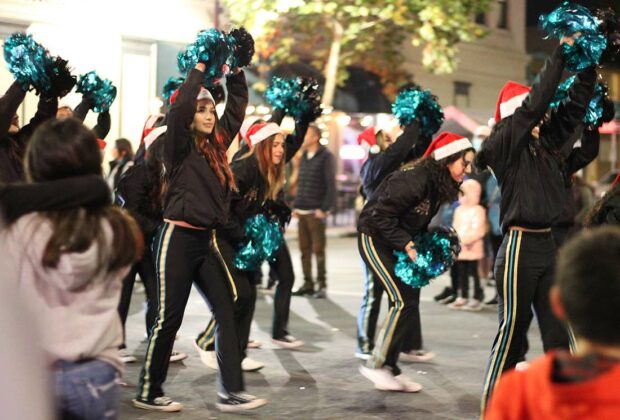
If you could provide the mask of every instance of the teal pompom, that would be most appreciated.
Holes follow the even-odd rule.
[[[186,78],[181,77],[177,77],[171,76],[166,82],[163,87],[162,92],[162,97],[167,105],[170,101],[170,99],[174,92],[182,85]]]
[[[247,219],[244,227],[245,235],[249,240],[237,253],[234,261],[235,267],[241,270],[250,271],[255,270],[263,261],[271,259],[282,245],[283,241],[283,232],[277,220],[272,220],[261,213]]]
[[[428,90],[424,90],[416,88],[408,88],[399,93],[392,107],[393,114],[398,119],[401,126],[407,126],[411,124],[417,119],[420,125],[420,132],[422,136],[429,138],[433,136],[440,128],[444,120],[444,116],[443,111],[437,101],[437,98]]]
[[[76,91],[90,99],[91,104],[91,109],[95,112],[99,113],[103,112],[107,112],[114,101],[116,97],[117,90],[110,80],[106,79],[102,79],[97,75],[95,71],[91,71],[79,77],[77,85]]]
[[[572,72],[579,72],[591,66],[599,64],[602,54],[607,48],[607,39],[599,27],[600,22],[592,15],[588,9],[580,5],[564,2],[548,15],[540,16],[539,23],[541,29],[547,33],[546,38],[552,37],[559,40],[564,36],[570,36],[578,32],[582,33],[575,41],[573,45],[563,44],[562,48],[566,62],[566,69]]]
[[[602,83],[597,83],[595,86],[595,92],[587,107],[583,122],[587,126],[598,127],[604,122],[610,121],[606,114],[609,100],[608,97],[608,88]],[[560,104],[560,103],[568,98],[570,88],[575,81],[576,76],[571,76],[559,85],[550,106],[552,108],[557,108]]]
[[[288,79],[273,77],[271,84],[265,93],[265,97],[267,101],[272,107],[283,110],[287,114],[293,117],[298,121],[309,123],[317,119],[322,113],[321,97],[318,83],[314,78],[299,77]]]
[[[5,41],[3,50],[8,69],[25,92],[33,87],[38,94],[43,94],[49,97],[61,97],[67,94],[75,85],[76,79],[71,74],[67,61],[59,57],[54,57],[40,44],[35,41],[32,36],[21,33],[12,33]]]
[[[402,251],[394,251],[394,254],[397,258],[397,262],[394,268],[396,276],[406,284],[414,288],[420,288],[429,284],[431,280],[437,277],[448,270],[454,262],[460,251],[460,243],[457,234],[453,229],[448,230],[439,230],[422,234],[414,238],[415,248],[417,253],[417,257],[415,261],[411,261],[407,253]]]
[[[203,63],[207,66],[204,75],[204,85],[208,87],[218,83],[221,78],[228,72],[228,62],[233,53],[233,49],[225,35],[221,32],[215,29],[210,29],[199,32],[195,41],[184,50],[179,53],[177,60],[179,72],[184,76],[199,63]]]

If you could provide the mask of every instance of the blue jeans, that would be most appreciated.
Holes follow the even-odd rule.
[[[61,419],[76,419],[85,420],[118,419],[119,400],[118,371],[111,365],[103,361],[92,359],[76,362],[59,361],[55,365],[53,371],[56,403]]]

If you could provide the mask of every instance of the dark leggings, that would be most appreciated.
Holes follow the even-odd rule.
[[[474,299],[481,300],[483,299],[483,290],[481,286],[478,271],[478,261],[476,260],[468,261],[470,260],[460,260],[455,263],[458,279],[458,289],[460,296],[466,299],[469,298],[469,278],[472,277],[474,282]]]
[[[274,308],[272,328],[272,338],[279,339],[284,337],[289,334],[287,329],[290,310],[292,288],[295,280],[291,257],[287,244],[285,241],[276,254],[275,260],[269,263],[271,269],[275,271],[277,280],[277,284],[274,297]],[[196,344],[205,351],[212,351],[214,348],[214,337],[213,318],[204,330],[196,339]],[[254,284],[250,284],[250,295],[253,303],[249,309],[251,310],[251,315],[248,322],[240,329],[240,335],[242,331],[248,335],[239,338],[246,344],[249,340],[250,328],[255,306],[256,296],[256,288]],[[259,279],[258,275],[252,275],[256,273],[247,273],[247,278]],[[245,357],[245,346],[243,349]],[[234,280],[237,282],[237,275]]]
[[[391,370],[395,377],[401,373],[397,365],[398,357],[404,346],[407,336],[411,334],[413,326],[410,320],[412,313],[419,310],[420,289],[411,287],[402,282],[396,275],[394,269],[397,259],[393,254],[393,250],[377,243],[369,236],[365,234],[358,234],[358,247],[362,258],[378,281],[382,284],[387,294],[389,302],[389,309],[384,324],[379,332],[374,350],[367,364],[369,368],[380,368],[385,367]]]
[[[233,280],[233,269],[229,263],[234,257],[234,250],[228,242],[217,237],[214,231],[198,230],[181,227],[165,222],[160,228],[155,239],[155,247],[158,294],[157,318],[150,332],[144,364],[137,389],[137,399],[150,400],[164,395],[162,386],[166,379],[170,356],[176,335],[182,321],[192,284],[195,284],[207,302],[215,318],[216,351],[219,368],[218,375],[218,392],[239,392],[245,390],[241,368],[242,348],[238,326],[242,321],[238,316],[246,311],[237,309],[251,303],[250,292],[247,282],[235,284]]]
[[[146,314],[145,318],[147,335],[152,326],[154,325],[157,311],[157,283],[151,247],[146,246],[141,260],[135,263],[128,274],[123,280],[123,284],[121,292],[121,296],[118,308],[119,315],[123,326],[123,342],[120,348],[125,348],[125,325],[129,310],[136,274],[138,274],[144,285],[146,297]],[[145,237],[145,242],[148,242]]]

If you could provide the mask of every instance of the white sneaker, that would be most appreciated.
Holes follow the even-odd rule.
[[[267,400],[253,396],[244,392],[236,393],[229,393],[225,395],[218,392],[218,401],[216,404],[217,409],[223,412],[232,412],[243,411],[257,408],[267,404]]]
[[[482,310],[485,304],[481,301],[476,299],[470,299],[467,304],[463,307],[460,309],[467,311],[477,312]]]
[[[529,367],[529,362],[525,361],[521,361],[516,364],[515,369],[517,371],[524,371],[528,369]]]
[[[458,309],[456,310],[463,309],[468,302],[468,299],[460,297],[458,297],[455,301],[447,305],[450,309]]]
[[[183,410],[183,404],[173,401],[170,397],[162,396],[149,401],[145,400],[136,399],[132,400],[133,405],[136,407],[148,410],[166,412],[177,412]]]
[[[421,385],[413,381],[403,374],[402,374],[395,377],[396,381],[398,381],[403,387],[402,392],[410,393],[414,393],[418,392],[422,389]]]
[[[136,362],[136,357],[129,353],[129,351],[125,348],[121,349],[119,349],[119,356],[121,360],[124,364]]]
[[[218,365],[216,356],[214,351],[206,351],[200,348],[196,342],[192,341],[194,346],[200,357],[201,361],[205,366],[214,370],[218,370]]]
[[[184,360],[188,357],[186,353],[182,352],[172,351],[170,358],[170,363],[177,362]]]
[[[425,350],[412,350],[408,352],[401,352],[399,359],[403,361],[412,362],[427,362],[435,358],[436,354],[432,352],[429,352]]]
[[[243,371],[248,372],[253,372],[257,371],[261,369],[265,366],[263,363],[259,362],[248,357],[247,357],[242,360],[241,366]]]
[[[287,336],[277,339],[272,339],[272,342],[280,347],[288,349],[292,349],[300,347],[304,345],[304,342],[295,338],[294,336],[290,335],[285,335]]]
[[[364,366],[360,366],[359,371],[362,375],[374,383],[376,389],[386,391],[402,391],[404,387],[394,376],[390,371],[384,368],[372,369]]]
[[[262,342],[258,340],[249,340],[248,345],[247,343],[247,348],[252,349],[258,349],[262,347]]]

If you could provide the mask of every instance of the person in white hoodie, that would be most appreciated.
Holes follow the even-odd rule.
[[[56,407],[60,418],[101,419],[118,419],[118,378],[123,368],[117,350],[122,338],[122,330],[117,311],[122,281],[132,263],[141,255],[143,242],[136,223],[121,210],[108,204],[95,205],[28,214],[17,219],[1,233],[0,243],[14,273],[11,277],[18,292],[33,309],[41,328],[36,341],[45,354],[52,377]],[[79,175],[101,174],[101,153],[94,133],[75,119],[49,121],[36,130],[26,153],[26,169],[27,179],[34,182],[51,181]]]

